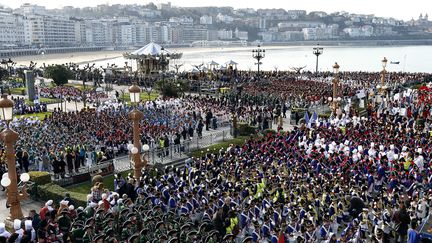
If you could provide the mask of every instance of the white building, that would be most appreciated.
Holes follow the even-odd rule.
[[[117,44],[121,46],[125,46],[126,47],[135,45],[137,43],[136,32],[136,26],[133,24],[122,24],[118,26]]]
[[[30,16],[26,16],[25,25],[25,37],[27,42],[34,46],[43,47],[63,47],[74,46],[76,43],[75,23],[67,17],[58,16],[28,15]]]
[[[43,6],[34,5],[32,4],[26,3],[22,5],[21,6],[17,11],[19,13],[25,15],[45,15],[46,13],[46,8]]]
[[[200,24],[203,25],[212,25],[213,23],[213,17],[208,15],[204,15],[200,17]]]
[[[227,23],[231,23],[235,20],[234,19],[233,17],[228,15],[224,15],[220,13],[216,16],[216,20],[219,22]]]
[[[364,25],[366,26],[358,27],[352,27],[343,29],[343,32],[347,34],[348,34],[348,36],[353,38],[360,37],[368,37],[372,36],[374,32],[374,28],[373,27],[369,25]]]
[[[228,30],[222,29],[224,30],[219,30],[218,33],[218,39],[224,40],[228,40],[233,39],[233,32],[232,30]]]
[[[240,40],[244,40],[247,41],[248,39],[248,32],[246,31],[239,31],[237,27],[234,33],[234,37],[240,39]]]
[[[193,18],[191,17],[185,16],[181,16],[183,17],[173,17],[169,18],[169,23],[179,24],[184,25],[193,25]]]
[[[10,11],[0,8],[0,47],[12,47],[23,46],[25,43],[25,37],[24,30],[25,32],[24,23],[24,18],[22,15],[14,14]]]
[[[337,25],[333,25],[329,26],[323,26],[311,28],[303,28],[302,31],[304,35],[304,40],[322,40],[333,39],[337,37],[338,27]]]
[[[288,9],[287,14],[289,17],[289,18],[294,19],[298,19],[298,18],[306,16],[306,11],[304,10],[289,10]]]

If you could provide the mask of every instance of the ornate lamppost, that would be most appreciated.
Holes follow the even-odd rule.
[[[158,61],[159,66],[160,68],[159,72],[162,77],[162,83],[164,87],[165,85],[165,73],[167,68],[169,64],[169,61],[171,57],[169,53],[165,52],[165,50],[162,46],[160,53],[158,54],[157,54],[156,58]]]
[[[339,102],[343,99],[340,97],[336,97],[338,96],[338,92],[337,88],[339,84],[339,77],[338,75],[340,66],[336,62],[333,66],[334,77],[332,81],[333,96],[332,97],[328,97],[328,101],[333,103],[331,107],[334,113],[335,115],[338,107],[338,102]]]
[[[323,48],[318,45],[320,44],[317,44],[317,46],[313,48],[313,53],[316,57],[316,75],[318,75],[318,65],[319,57],[323,52]]]
[[[260,45],[256,46],[258,47],[257,49],[253,49],[252,52],[252,57],[257,60],[257,63],[254,64],[257,65],[258,69],[257,70],[257,79],[260,80],[260,66],[262,63],[261,61],[264,57],[265,59],[265,50],[263,49],[261,49]]]
[[[0,119],[6,122],[6,128],[0,134],[0,139],[5,143],[6,163],[7,161],[8,172],[1,180],[1,185],[7,189],[7,204],[10,208],[10,214],[9,218],[12,222],[15,219],[22,219],[23,215],[20,203],[20,201],[27,199],[28,195],[26,191],[25,184],[19,192],[18,187],[18,182],[16,169],[16,165],[14,145],[19,138],[19,134],[10,128],[9,124],[13,117],[13,108],[14,104],[12,100],[8,99],[6,95],[4,95],[0,101]],[[30,179],[29,175],[26,172],[20,175],[20,180],[25,183]]]
[[[130,99],[131,103],[134,107],[133,111],[130,112],[129,117],[133,123],[133,147],[131,151],[134,163],[134,173],[135,179],[139,180],[141,176],[141,171],[144,165],[146,167],[146,163],[145,159],[142,163],[139,151],[141,148],[140,134],[140,130],[139,126],[140,122],[144,117],[144,113],[137,109],[137,105],[140,100],[140,88],[135,84],[129,87]]]
[[[387,87],[385,84],[385,80],[386,70],[387,60],[385,56],[382,61],[381,60],[383,69],[381,73],[381,85],[378,85],[377,87],[380,91],[381,95],[384,95],[386,91]]]

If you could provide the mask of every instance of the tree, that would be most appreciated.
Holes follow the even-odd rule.
[[[0,81],[4,80],[5,79],[9,76],[9,72],[5,69],[1,67],[0,68]]]
[[[44,77],[53,79],[54,83],[58,86],[61,86],[67,83],[69,79],[73,77],[73,73],[67,67],[63,65],[54,65],[50,66],[47,66],[44,71]]]

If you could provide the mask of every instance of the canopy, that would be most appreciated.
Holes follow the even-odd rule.
[[[237,63],[232,60],[229,61],[225,63],[227,66],[234,65],[238,65],[238,63]]]
[[[170,51],[166,49],[162,50],[162,46],[153,42],[150,42],[150,43],[139,49],[130,53],[124,53],[123,56],[128,59],[153,59],[160,55],[164,54],[165,55],[169,55],[171,59],[179,59],[182,57],[182,53],[178,53]]]
[[[171,54],[171,52],[164,49],[163,52],[161,46],[153,42],[150,42],[150,43],[139,49],[131,53],[133,55],[151,55],[166,54]]]
[[[209,62],[208,61],[208,65],[213,66],[218,66],[219,64],[213,60]]]

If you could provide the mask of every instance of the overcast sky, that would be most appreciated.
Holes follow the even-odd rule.
[[[324,11],[328,12],[343,11],[347,11],[351,13],[374,14],[381,17],[393,17],[399,19],[410,20],[413,16],[416,20],[421,12],[425,15],[425,11],[430,11],[432,16],[432,1],[430,0],[374,0],[239,0],[235,1],[229,0],[171,0],[172,4],[178,6],[231,6],[235,8],[243,8],[247,7],[254,8],[273,8],[296,9],[301,9],[309,11]],[[115,4],[119,3],[124,4],[132,4],[134,3],[145,4],[153,1],[143,0],[53,0],[12,0],[8,1],[4,0],[0,0],[0,4],[4,4],[10,7],[16,8],[24,3],[29,2],[34,4],[43,5],[49,8],[59,8],[72,5],[76,7],[95,6],[99,4]],[[157,0],[152,2],[156,3],[168,1]]]

